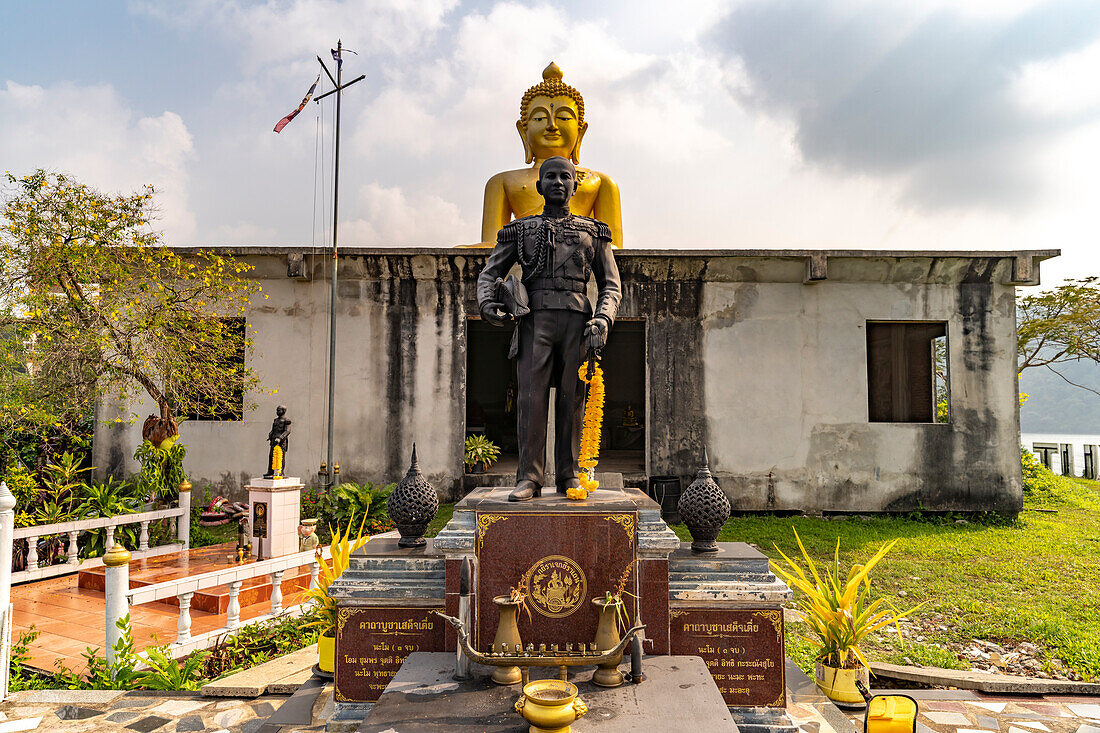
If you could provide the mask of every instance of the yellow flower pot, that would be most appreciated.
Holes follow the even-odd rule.
[[[862,695],[856,687],[855,682],[859,679],[869,690],[869,670],[862,666],[852,669],[841,669],[824,665],[819,662],[815,662],[815,682],[825,695],[835,702],[851,707],[864,707],[866,703]]]
[[[335,636],[329,636],[323,633],[318,637],[319,669],[323,672],[334,673],[335,648],[336,644]]]
[[[585,703],[577,697],[578,688],[570,682],[552,679],[531,681],[523,687],[523,696],[515,704],[515,709],[520,712],[530,725],[529,733],[570,733],[572,723],[587,713],[588,709]]]

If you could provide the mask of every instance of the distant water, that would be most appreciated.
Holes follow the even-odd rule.
[[[1059,447],[1050,457],[1050,469],[1057,474],[1066,474],[1062,467],[1061,445],[1072,445],[1072,474],[1078,476],[1082,475],[1085,465],[1085,446],[1100,446],[1100,434],[1033,433],[1021,433],[1021,444],[1039,456],[1039,451],[1035,450],[1035,444],[1054,444]]]

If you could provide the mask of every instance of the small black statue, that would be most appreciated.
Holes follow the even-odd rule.
[[[252,551],[251,535],[250,523],[246,512],[238,517],[238,525],[237,544],[236,549],[238,562],[243,562],[251,557]]]
[[[549,389],[556,386],[555,470],[558,493],[579,486],[579,447],[584,389],[578,373],[587,353],[604,347],[621,298],[620,276],[612,252],[611,231],[603,221],[571,214],[569,206],[578,184],[574,165],[566,158],[552,157],[542,163],[536,188],[546,201],[542,214],[520,218],[500,228],[495,247],[478,279],[477,296],[483,319],[498,326],[509,320],[517,320],[510,356],[518,355],[517,433],[519,448],[517,486],[508,499],[519,502],[540,495],[544,478]],[[598,291],[595,311],[587,298],[587,282],[594,275]],[[523,270],[520,284],[505,276],[517,260]],[[512,312],[513,303],[525,306]]]
[[[267,439],[270,444],[268,470],[262,477],[266,479],[282,478],[284,474],[285,460],[292,420],[285,418],[286,406],[279,405],[276,411],[277,416],[273,421],[272,426]]]

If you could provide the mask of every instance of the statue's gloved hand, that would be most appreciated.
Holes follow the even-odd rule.
[[[586,350],[591,351],[602,349],[606,344],[608,333],[608,325],[606,320],[601,317],[596,317],[591,319],[587,322],[584,334]]]
[[[502,303],[494,301],[486,301],[480,308],[483,319],[496,326],[503,326],[506,321],[511,320],[511,316],[505,309]]]

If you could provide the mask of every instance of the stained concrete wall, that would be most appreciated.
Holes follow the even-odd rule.
[[[648,474],[676,474],[690,482],[705,442],[716,477],[737,509],[792,509],[809,511],[952,510],[1017,510],[1021,503],[1013,284],[1037,282],[1037,262],[1057,252],[997,253],[671,251],[621,251],[617,256],[625,285],[620,317],[646,320]],[[403,474],[412,442],[416,440],[422,469],[446,499],[460,493],[465,399],[465,319],[477,313],[473,284],[485,261],[485,251],[444,249],[352,249],[341,255],[337,304],[339,343],[337,355],[336,456],[346,480],[396,481]],[[286,404],[293,423],[288,472],[313,481],[325,448],[329,280],[327,255],[294,248],[240,249],[236,253],[254,265],[267,299],[257,298],[247,316],[257,347],[250,360],[272,393],[247,396],[260,406],[238,423],[191,422],[182,429],[190,452],[185,465],[195,483],[237,495],[247,478],[263,471],[267,453],[266,438],[276,404]],[[945,425],[868,423],[865,325],[867,320],[931,320],[948,322],[951,422]],[[129,457],[140,438],[140,421],[98,427],[94,452],[100,469],[122,474],[136,469]],[[99,410],[101,421],[122,414],[147,415],[150,406],[104,405]]]

